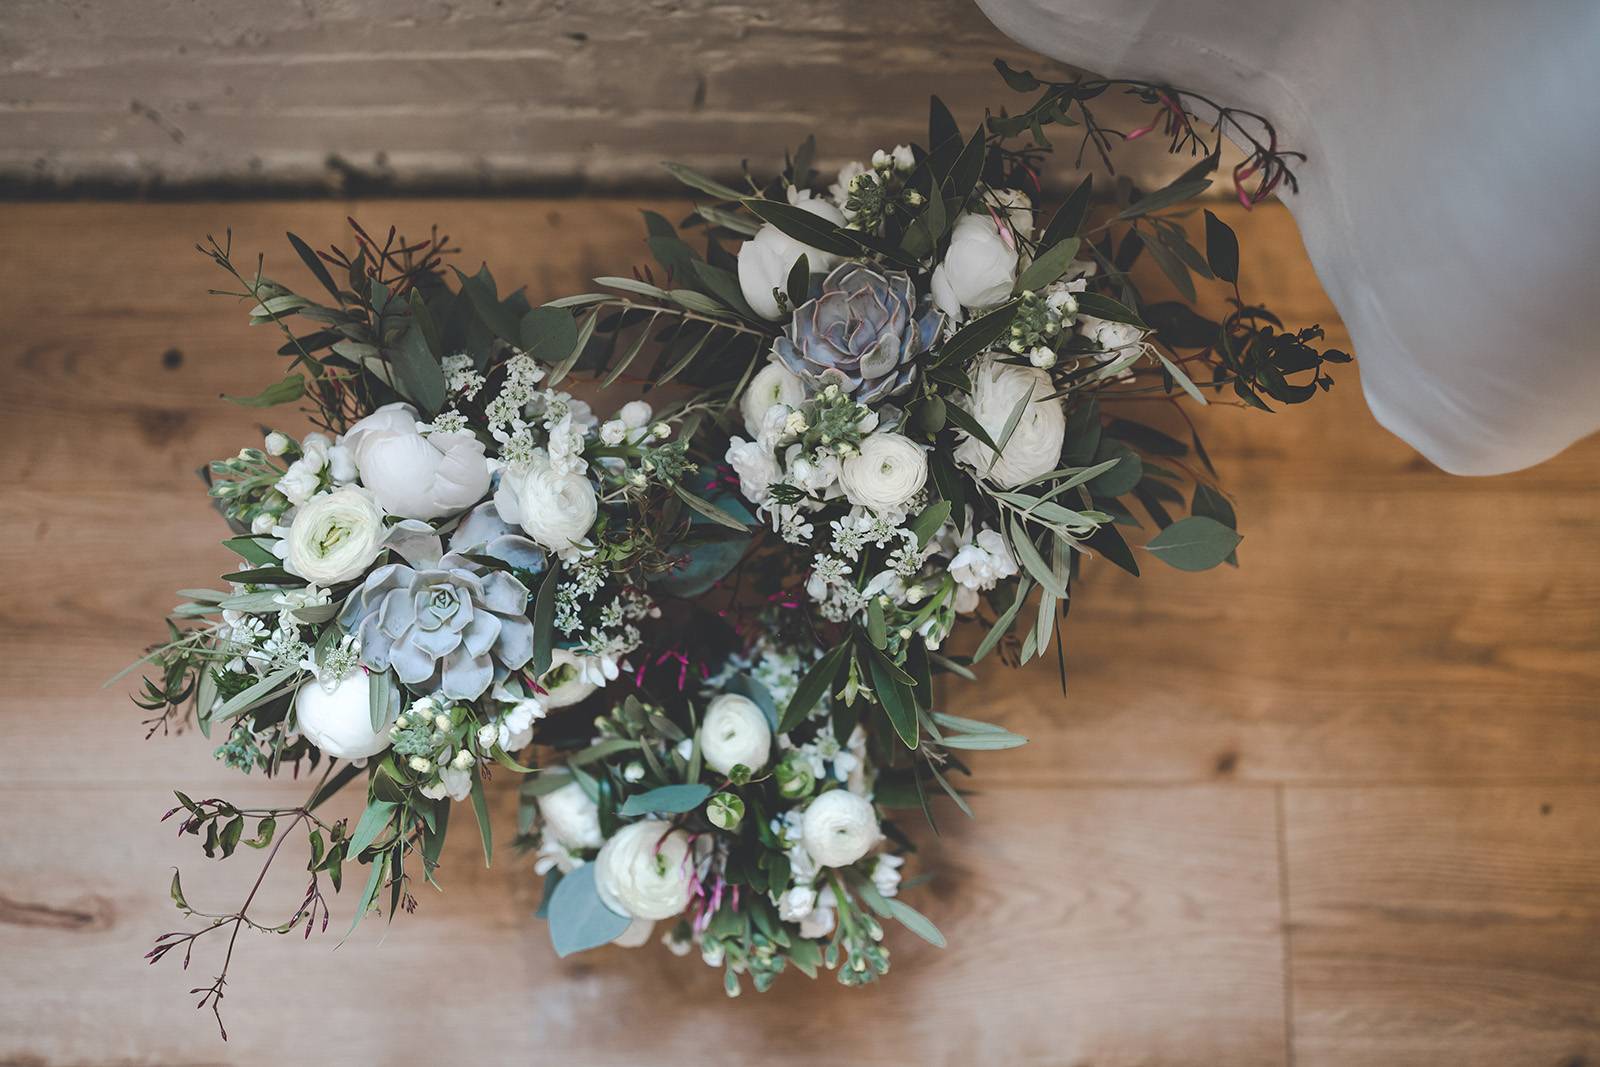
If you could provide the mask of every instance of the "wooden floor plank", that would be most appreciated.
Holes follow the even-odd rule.
[[[232,1040],[224,1049],[183,993],[214,973],[216,945],[197,955],[188,975],[172,960],[149,969],[139,958],[155,933],[183,925],[166,896],[164,869],[181,863],[191,904],[230,907],[259,855],[243,849],[220,870],[154,821],[170,801],[160,789],[145,787],[80,793],[59,788],[1,789],[5,827],[0,842],[0,944],[9,974],[46,977],[14,984],[0,1000],[0,1062],[52,1064],[160,1063],[419,1062],[416,1027],[397,1024],[397,1014],[426,1014],[430,1057],[462,1062],[543,1062],[542,1049],[588,1064],[705,1063],[974,1064],[1282,1064],[1281,970],[1272,803],[1268,791],[1240,787],[1140,790],[1068,790],[1050,794],[1050,819],[1041,826],[1036,791],[993,789],[978,800],[982,825],[955,825],[940,843],[921,834],[936,880],[908,896],[944,928],[951,947],[941,952],[896,929],[890,981],[861,991],[790,977],[769,994],[727,1003],[718,972],[655,947],[557,960],[532,912],[538,896],[526,859],[484,871],[473,834],[454,835],[445,860],[443,895],[426,894],[421,912],[388,929],[374,918],[335,953],[352,902],[343,898],[328,935],[311,940],[258,936],[242,941],[225,1008]],[[274,906],[292,911],[301,884],[297,874],[268,885]],[[496,816],[508,823],[511,794],[499,789]],[[240,799],[286,794],[259,784]]]
[[[1355,1063],[1377,1067],[1431,1067],[1446,1063],[1471,1067],[1574,1067],[1600,1056],[1600,788],[1572,787],[1288,789],[1285,826],[1297,1067],[1332,1067]]]

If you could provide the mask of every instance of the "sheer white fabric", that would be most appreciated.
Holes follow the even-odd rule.
[[[1351,333],[1369,406],[1379,421],[1442,468],[1459,474],[1495,474],[1537,464],[1600,427],[1600,45],[1600,4],[1589,0],[977,0],[998,28],[1029,48],[1098,74],[1159,79],[1271,117],[1285,145],[1307,151],[1299,195],[1286,194],[1316,271]]]

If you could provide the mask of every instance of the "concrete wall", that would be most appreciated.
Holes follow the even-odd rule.
[[[746,156],[763,174],[808,132],[817,131],[824,161],[836,163],[925,130],[926,97],[937,90],[965,125],[976,123],[985,108],[1019,103],[989,66],[996,55],[1043,70],[1049,65],[1001,36],[969,0],[793,0],[775,4],[697,0],[0,0],[0,188],[10,192],[216,194],[643,189],[665,185],[657,162],[669,157],[726,174]]]

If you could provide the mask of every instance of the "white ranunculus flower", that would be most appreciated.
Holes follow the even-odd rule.
[[[954,225],[945,257],[933,273],[930,283],[935,304],[954,319],[960,320],[963,308],[984,308],[1001,303],[1010,296],[1017,274],[1019,256],[1015,239],[1002,233],[994,218],[987,215],[963,214]]]
[[[971,541],[960,548],[947,566],[949,573],[962,587],[975,591],[992,589],[999,580],[1019,574],[1018,565],[1003,537],[993,529],[982,529]]]
[[[315,496],[297,509],[286,535],[284,564],[288,570],[315,585],[324,587],[359,577],[378,556],[387,534],[382,511],[368,490],[349,486]]]
[[[964,436],[954,453],[956,460],[972,469],[977,475],[1004,487],[1012,487],[1057,469],[1065,436],[1066,414],[1059,399],[1048,399],[1055,391],[1049,376],[1041,370],[1009,364],[987,357],[972,375],[974,387],[968,403],[971,413],[992,439],[999,439],[1014,408],[1029,391],[1033,397],[992,469],[993,450],[973,437]]]
[[[585,658],[580,656],[565,648],[554,648],[552,652],[552,659],[550,669],[537,680],[540,687],[546,689],[546,695],[539,699],[545,708],[553,710],[578,703],[594,692],[600,685],[585,668]]]
[[[418,428],[417,411],[406,403],[387,404],[348,428],[340,443],[349,451],[363,484],[370,489],[386,512],[406,518],[430,520],[462,512],[481,500],[490,486],[490,473],[483,444],[470,432],[420,434]]]
[[[560,788],[539,796],[536,801],[547,834],[571,850],[600,848],[604,841],[600,826],[597,806],[575,779]]]
[[[805,849],[819,865],[826,867],[842,867],[854,863],[868,853],[882,838],[874,805],[869,800],[843,789],[835,789],[817,796],[807,807],[803,816],[801,836]]]
[[[753,438],[760,437],[766,414],[772,407],[780,404],[796,409],[804,402],[805,390],[803,382],[785,367],[775,362],[769,362],[752,378],[740,400],[740,408],[747,431]]]
[[[758,442],[747,441],[735,435],[730,440],[724,459],[733,469],[739,479],[742,496],[753,503],[761,503],[766,500],[771,486],[779,478],[780,474],[776,459],[770,447]]]
[[[805,245],[768,222],[739,249],[737,265],[741,291],[753,310],[763,317],[772,320],[784,318],[785,314],[778,303],[773,290],[785,291],[789,275],[801,255],[806,255],[810,273],[826,273],[842,261],[842,257]],[[797,206],[841,227],[846,221],[840,208],[826,200],[809,198],[800,200]]]
[[[928,463],[923,449],[908,438],[893,432],[874,432],[861,440],[858,452],[841,463],[839,480],[846,497],[851,503],[867,507],[878,512],[887,512],[903,507],[924,487],[928,472]]]
[[[494,499],[496,510],[503,521],[521,526],[533,540],[556,553],[570,553],[584,540],[595,523],[598,507],[595,491],[586,475],[579,473],[559,473],[553,468],[545,450],[537,449],[526,465],[503,470]]]
[[[655,921],[646,919],[635,918],[620,936],[610,943],[616,946],[626,948],[635,948],[642,947],[649,939],[655,927]]]
[[[595,862],[595,883],[602,900],[613,911],[639,919],[666,920],[683,911],[690,899],[692,868],[689,837],[684,831],[672,829],[671,823],[660,820],[645,820],[624,826],[604,844]]]
[[[770,754],[771,730],[765,715],[758,705],[743,695],[726,692],[710,702],[699,730],[701,749],[705,764],[722,775],[730,774],[735,765],[742,764],[754,772],[766,765]]]
[[[390,686],[390,707],[380,729],[373,731],[371,723],[370,677],[364,669],[357,669],[350,672],[330,690],[317,680],[308,681],[295,693],[294,706],[299,732],[326,755],[333,758],[358,759],[372,756],[388,748],[391,742],[390,728],[399,714],[399,688]]]

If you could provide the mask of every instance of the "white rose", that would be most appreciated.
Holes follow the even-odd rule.
[[[805,399],[805,386],[799,378],[780,364],[773,362],[768,364],[755,374],[740,400],[740,407],[746,429],[752,437],[760,437],[766,413],[777,404],[797,409]]]
[[[683,911],[690,899],[692,867],[689,836],[682,830],[673,830],[670,823],[660,820],[644,820],[623,827],[605,843],[595,862],[595,883],[602,901],[614,911],[638,919],[667,919]]]
[[[843,789],[834,789],[815,798],[807,807],[803,816],[801,835],[804,848],[818,864],[825,867],[842,867],[854,863],[869,852],[881,839],[876,811],[869,800]]]
[[[599,848],[604,842],[599,822],[598,809],[594,802],[576,781],[572,781],[560,788],[539,796],[536,801],[547,834],[572,851]]]
[[[592,672],[586,670],[585,659],[565,648],[554,648],[552,652],[551,666],[545,674],[538,679],[539,686],[546,690],[546,695],[539,699],[546,709],[557,709],[575,704],[586,698],[598,688],[600,683],[592,678]]]
[[[1139,343],[1145,332],[1129,324],[1111,321],[1090,316],[1081,316],[1078,321],[1078,329],[1087,338],[1112,355],[1118,354],[1119,350]]]
[[[921,491],[927,479],[928,465],[924,450],[908,438],[892,432],[875,432],[862,439],[857,453],[842,462],[838,476],[847,500],[879,512],[886,512],[902,507]]]
[[[569,552],[585,539],[595,522],[598,506],[594,488],[585,475],[577,473],[559,473],[551,465],[548,455],[542,450],[536,450],[526,466],[508,468],[503,472],[494,500],[498,514],[507,523],[518,524],[538,543],[555,552]]]
[[[1003,487],[1013,487],[1058,468],[1065,433],[1066,415],[1059,399],[1048,399],[1055,391],[1049,375],[1038,369],[1008,364],[989,358],[979,365],[972,377],[975,386],[968,402],[973,417],[997,441],[1017,404],[1031,391],[1033,397],[992,469],[993,450],[973,437],[964,437],[954,452],[955,458],[981,476]]]
[[[373,731],[371,723],[370,677],[365,670],[357,669],[347,675],[330,691],[317,681],[309,681],[296,692],[294,702],[296,719],[300,733],[326,755],[333,758],[354,759],[370,757],[388,748],[391,742],[390,728],[399,714],[399,687],[390,686],[390,705],[380,729]]]
[[[699,730],[701,749],[705,764],[722,775],[730,774],[735,765],[741,764],[753,771],[759,771],[766,763],[770,755],[771,731],[765,715],[755,703],[743,695],[729,693],[720,695],[710,702]]]
[[[379,554],[387,533],[381,510],[369,491],[358,487],[344,487],[314,497],[298,508],[287,533],[284,564],[288,570],[316,585],[325,587],[360,576]]]
[[[310,462],[303,458],[292,462],[274,486],[290,503],[297,506],[302,505],[314,495],[321,486],[320,465]]]
[[[994,219],[986,215],[962,214],[954,225],[945,257],[933,273],[930,283],[935,304],[954,319],[961,319],[963,308],[982,308],[1001,303],[1010,296],[1016,277],[1019,257],[1014,237],[1008,242]]]
[[[776,460],[771,448],[759,442],[752,442],[734,435],[725,453],[725,460],[734,470],[739,479],[741,494],[752,503],[760,503],[766,500],[771,486],[781,476]]]
[[[949,563],[948,572],[964,588],[975,591],[992,589],[999,580],[1019,574],[1018,565],[1003,537],[995,530],[985,529],[977,534],[973,541],[961,547]]]
[[[490,474],[483,444],[470,432],[420,434],[416,410],[406,403],[392,403],[378,409],[352,426],[340,440],[350,454],[363,484],[372,491],[380,504],[388,513],[414,519],[429,520],[464,511],[481,500],[489,488]],[[337,456],[329,455],[329,463],[337,467]]]
[[[786,317],[774,294],[774,290],[785,291],[789,275],[800,256],[806,256],[810,273],[825,273],[841,262],[842,257],[805,245],[768,223],[742,245],[738,254],[738,274],[742,293],[752,309],[764,318],[775,320]],[[796,205],[840,227],[847,221],[840,209],[828,201],[814,198],[802,200]]]

